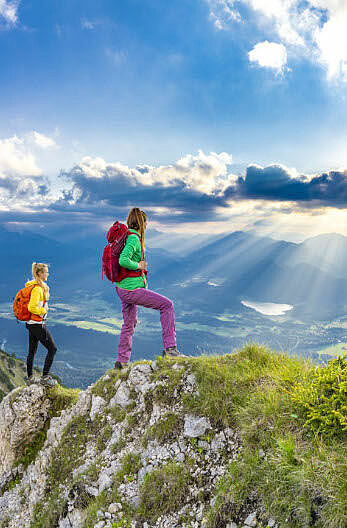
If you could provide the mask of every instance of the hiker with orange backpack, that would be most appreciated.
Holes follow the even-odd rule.
[[[116,291],[121,301],[122,306],[123,320],[119,341],[117,360],[115,364],[115,369],[121,369],[128,364],[131,354],[132,338],[137,321],[137,306],[142,306],[160,311],[163,345],[163,356],[172,357],[182,356],[176,346],[175,318],[173,304],[170,299],[148,289],[147,278],[147,263],[144,256],[145,242],[145,230],[147,226],[147,215],[138,208],[132,208],[127,219],[127,227],[117,222],[111,227],[107,235],[109,245],[105,248],[103,258],[103,270],[109,279],[116,284]]]
[[[47,353],[44,364],[42,378],[38,381],[43,385],[49,387],[55,386],[57,382],[49,374],[50,369],[57,349],[50,332],[46,326],[46,322],[48,310],[49,288],[46,282],[49,274],[48,267],[46,264],[33,262],[32,267],[32,272],[33,280],[26,282],[25,287],[17,293],[14,303],[14,312],[18,320],[26,321],[26,327],[29,333],[29,347],[27,359],[27,374],[26,383],[30,385],[37,382],[33,376],[33,365],[34,357],[38,347],[39,341],[47,349]]]

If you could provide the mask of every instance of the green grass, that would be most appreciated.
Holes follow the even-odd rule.
[[[232,512],[236,519],[251,496],[262,501],[268,516],[272,515],[289,528],[303,528],[313,525],[319,528],[341,528],[347,524],[347,470],[346,466],[347,454],[345,435],[322,436],[306,429],[307,415],[293,398],[298,386],[306,386],[316,368],[309,362],[291,358],[283,354],[276,354],[256,345],[248,345],[234,356],[206,357],[188,360],[196,377],[200,396],[185,396],[186,407],[195,412],[209,417],[215,427],[233,426],[240,430],[245,448],[236,462],[231,462],[227,473],[219,486],[216,502],[209,515],[209,527],[216,528],[226,519],[223,512]],[[265,459],[259,456],[260,447],[265,453]],[[340,397],[346,400],[346,393]]]
[[[168,412],[163,416],[161,420],[157,422],[152,426],[148,427],[143,441],[146,446],[149,440],[156,439],[159,444],[163,444],[177,437],[180,431],[183,427],[182,418],[171,412]]]
[[[143,520],[154,522],[161,516],[180,509],[185,502],[189,493],[191,478],[183,465],[171,462],[145,475],[143,482],[140,487],[140,504],[138,512],[138,517]]]

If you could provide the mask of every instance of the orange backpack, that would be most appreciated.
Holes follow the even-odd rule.
[[[17,319],[21,321],[29,321],[31,317],[31,314],[28,309],[28,305],[30,300],[31,293],[34,287],[38,286],[38,284],[34,284],[29,286],[25,287],[18,291],[16,295],[14,300],[13,307],[14,314]]]

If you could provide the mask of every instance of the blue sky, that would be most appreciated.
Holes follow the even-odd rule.
[[[102,228],[113,215],[125,215],[125,209],[132,204],[147,207],[157,228],[195,232],[213,230],[251,229],[293,239],[334,231],[347,235],[347,146],[347,6],[343,0],[184,0],[68,1],[37,2],[0,0],[0,221],[5,224],[16,222],[34,226],[53,220],[58,211],[66,220],[83,212],[96,218]]]

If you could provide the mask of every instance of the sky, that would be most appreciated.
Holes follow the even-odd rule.
[[[125,219],[129,208],[136,205],[147,211],[151,227],[167,233],[198,234],[251,230],[259,234],[296,241],[324,233],[336,232],[347,236],[347,3],[343,0],[127,0],[122,2],[81,0],[38,2],[23,0],[0,0],[0,224],[8,229],[28,229],[47,233],[68,227],[78,233],[82,226],[103,230],[115,218]]]

